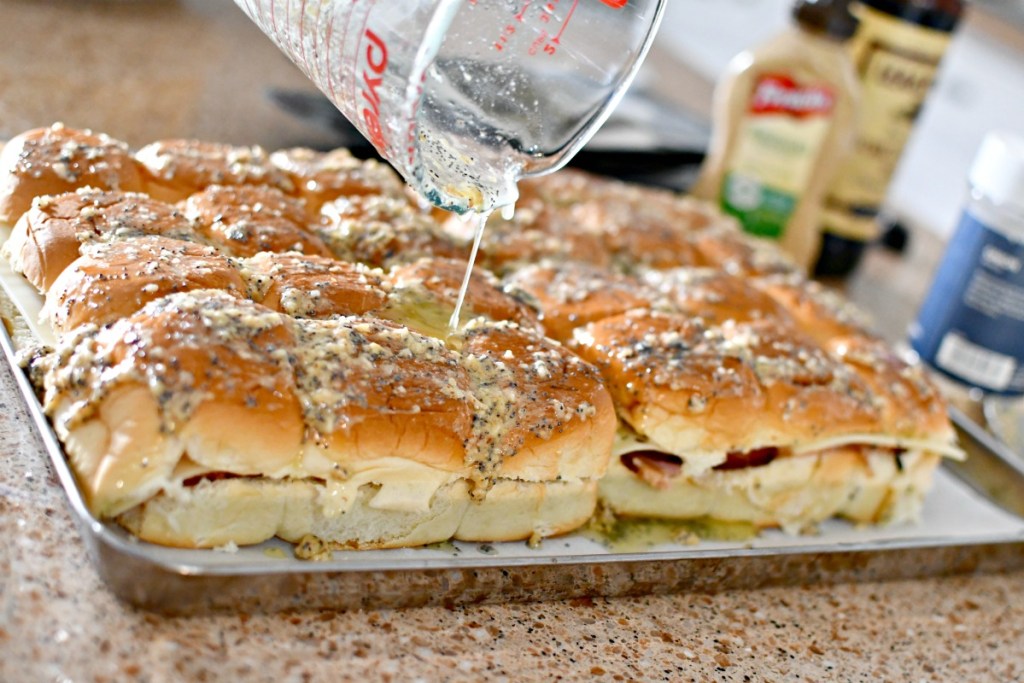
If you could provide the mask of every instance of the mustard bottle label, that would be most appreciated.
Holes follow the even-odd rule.
[[[841,166],[826,198],[822,221],[829,231],[848,238],[862,240],[872,239],[876,231],[875,217],[886,196],[888,186],[923,102],[933,82],[942,56],[950,39],[949,33],[912,24],[865,6],[860,6],[857,14],[861,24],[849,47],[862,85],[861,112],[854,149]]]
[[[720,202],[726,212],[738,218],[748,232],[765,237],[780,238],[810,180],[823,144],[828,134],[835,103],[835,96],[831,89],[820,85],[801,85],[787,75],[763,75],[755,84],[748,109],[737,130],[737,141],[734,151],[726,165],[721,190]]]

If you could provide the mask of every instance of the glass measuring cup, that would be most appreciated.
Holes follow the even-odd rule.
[[[436,205],[450,210],[486,212],[515,202],[517,179],[554,170],[565,164],[607,117],[635,74],[652,41],[666,0],[235,0],[251,19],[267,34],[421,194]]]

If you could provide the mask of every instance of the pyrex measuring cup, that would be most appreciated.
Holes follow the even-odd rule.
[[[235,0],[257,24],[339,108],[415,188],[436,205],[459,211],[485,211],[515,202],[517,178],[541,174],[562,166],[603,122],[628,85],[651,44],[665,0]]]

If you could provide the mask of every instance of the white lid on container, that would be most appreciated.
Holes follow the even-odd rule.
[[[976,155],[969,173],[969,181],[974,188],[996,203],[1012,205],[1017,210],[1024,211],[1024,137],[1010,131],[998,130],[987,133]]]

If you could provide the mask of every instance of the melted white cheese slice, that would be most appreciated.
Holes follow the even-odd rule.
[[[444,485],[459,478],[457,474],[441,470],[400,458],[385,458],[374,461],[344,480],[329,480],[321,493],[319,502],[325,516],[332,517],[348,512],[359,496],[360,486],[375,485],[379,488],[367,505],[373,509],[415,513],[421,513],[429,511],[433,496]]]

